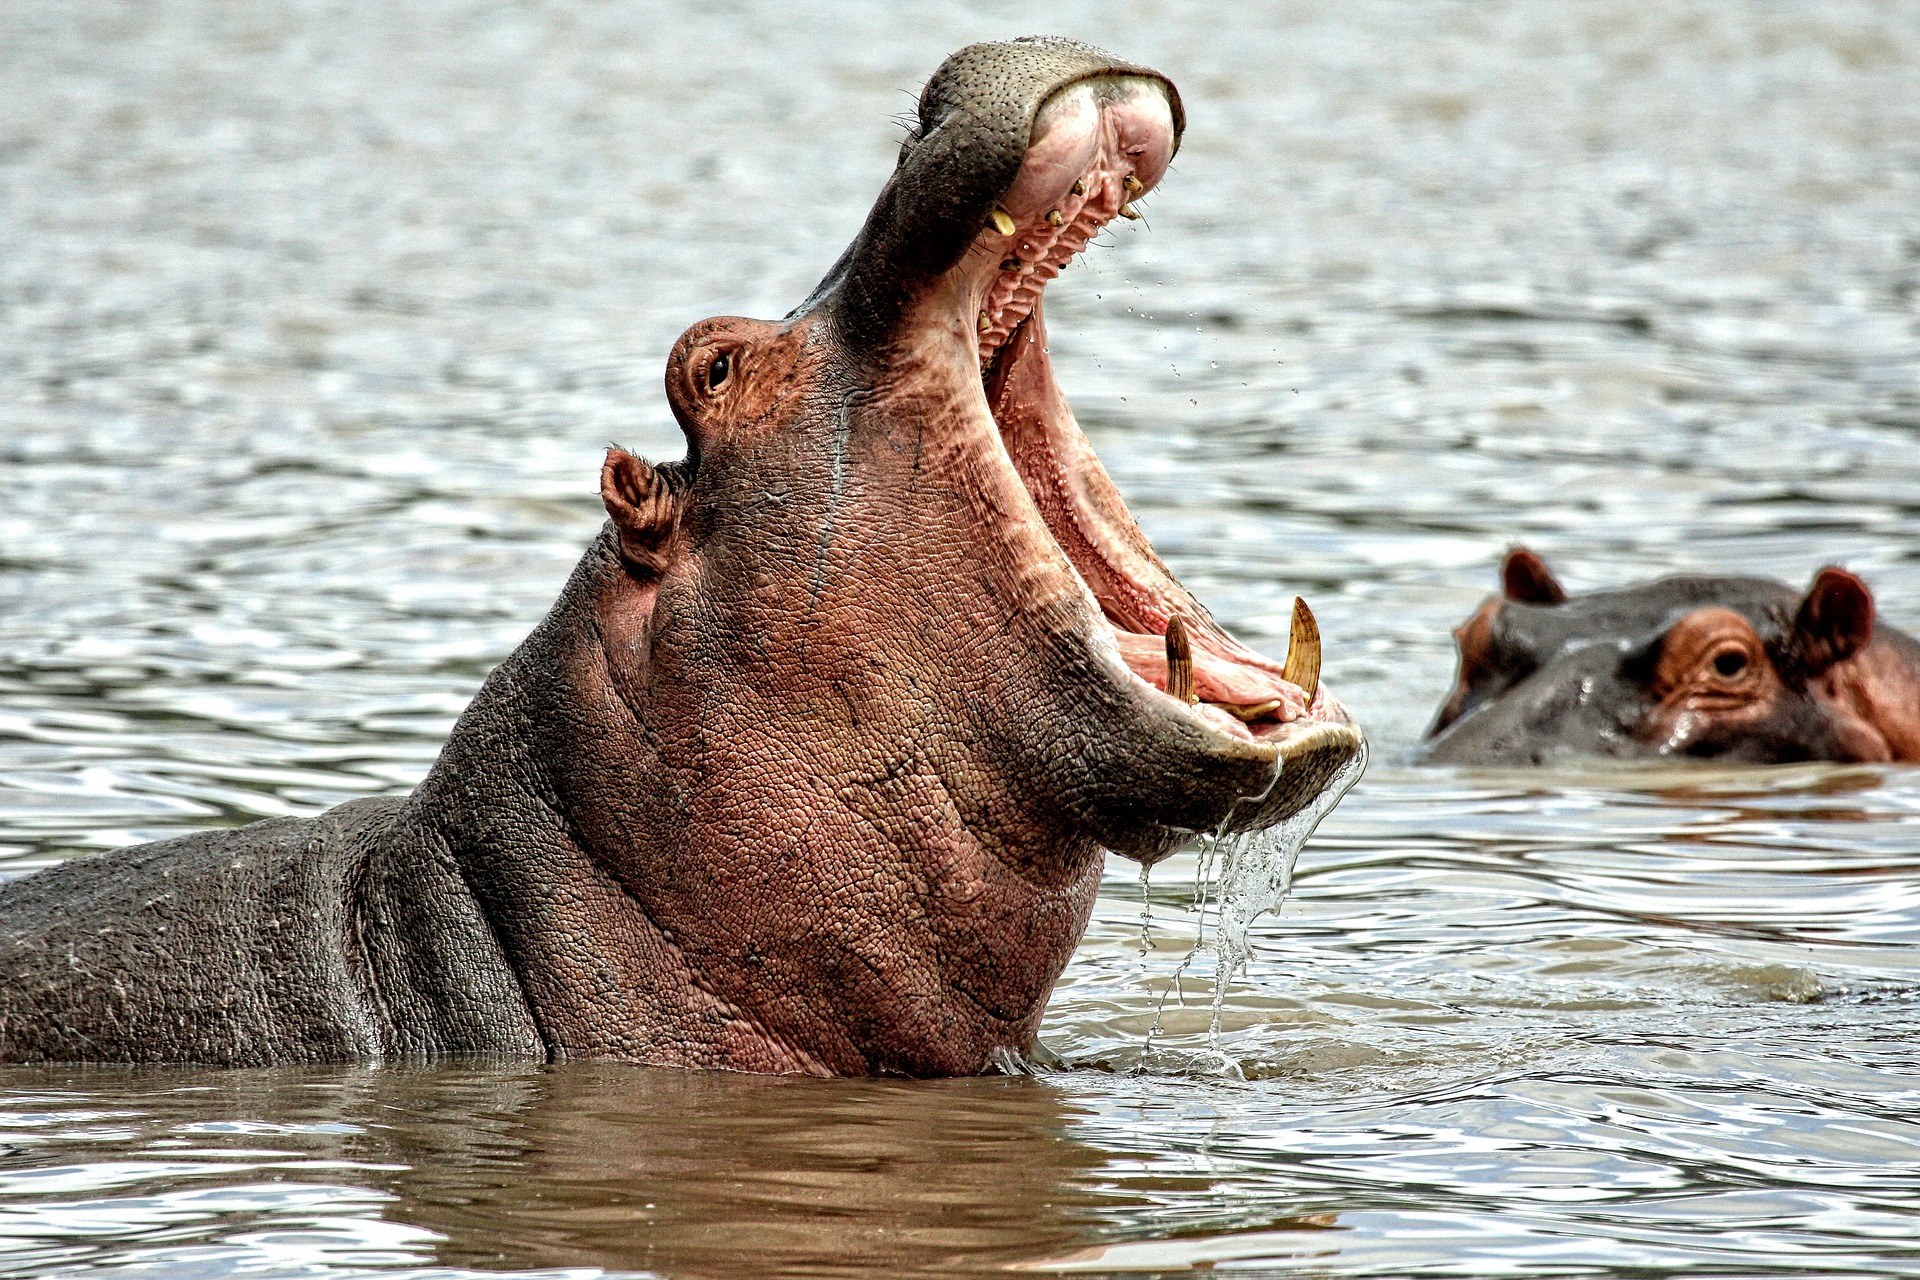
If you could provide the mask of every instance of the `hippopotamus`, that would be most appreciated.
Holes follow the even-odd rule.
[[[414,792],[71,860],[0,889],[0,1059],[265,1063],[477,1055],[604,1059],[768,1073],[950,1075],[1014,1066],[1033,1052],[1046,999],[1087,924],[1106,850],[1150,864],[1201,833],[1264,830],[1316,803],[1361,760],[1362,733],[1319,679],[1319,640],[1304,610],[1288,660],[1278,663],[1229,636],[1156,556],[1078,427],[1050,367],[1041,291],[1091,239],[1161,182],[1184,130],[1181,97],[1163,74],[1071,41],[1035,38],[963,48],[931,77],[895,167],[856,238],[804,303],[779,323],[725,316],[694,324],[668,354],[664,392],[687,441],[685,457],[656,466],[613,448],[599,476],[607,519],[542,623],[486,679]]]
[[[1501,593],[1488,599],[1456,632],[1458,677],[1428,732],[1427,760],[1478,765],[1533,765],[1568,756],[1603,756],[1644,760],[1688,758],[1750,763],[1920,761],[1920,642],[1877,622],[1873,597],[1862,579],[1838,567],[1821,568],[1804,593],[1772,578],[1690,574],[1572,598],[1538,554],[1518,546],[1504,557]]]

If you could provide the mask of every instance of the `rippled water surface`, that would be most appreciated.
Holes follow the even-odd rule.
[[[1329,643],[1325,674],[1373,734],[1374,769],[1321,828],[1210,1037],[1211,959],[1193,958],[1196,859],[1112,868],[1094,923],[1056,998],[1045,1039],[1070,1068],[1034,1077],[927,1083],[763,1080],[587,1066],[228,1072],[17,1069],[0,1072],[0,1271],[343,1276],[579,1268],[697,1277],[1070,1273],[1816,1275],[1920,1274],[1920,776],[1872,767],[1475,776],[1407,763],[1452,670],[1449,631],[1485,594],[1502,548],[1525,539],[1579,589],[1691,566],[1806,578],[1826,561],[1862,572],[1889,620],[1920,620],[1920,9],[1901,3],[1575,0],[1279,3],[1220,13],[1158,4],[713,6],[696,15],[605,3],[7,3],[0,17],[0,859],[12,874],[90,851],[411,786],[480,678],[540,616],[600,517],[593,477],[607,441],[678,455],[658,377],[672,338],[702,315],[784,313],[848,241],[890,166],[900,113],[941,55],[969,40],[1051,27],[1165,68],[1184,89],[1191,131],[1145,222],[1119,228],[1048,292],[1056,363],[1092,439],[1163,554],[1232,627],[1278,652],[1295,592],[1311,599]]]

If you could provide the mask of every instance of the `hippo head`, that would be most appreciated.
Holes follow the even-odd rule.
[[[1361,749],[1362,736],[1318,679],[1318,636],[1302,611],[1289,664],[1276,663],[1233,640],[1155,556],[1081,432],[1050,371],[1041,292],[1098,231],[1161,181],[1181,137],[1181,100],[1164,76],[1070,41],[1027,39],[969,47],[949,59],[929,82],[894,171],[855,241],[803,305],[781,322],[710,318],[684,333],[668,358],[666,393],[689,442],[685,459],[655,467],[615,449],[601,476],[610,523],[548,623],[557,681],[506,671],[496,682],[552,706],[520,717],[543,726],[537,757],[576,845],[635,903],[704,991],[787,1049],[699,1056],[656,1045],[636,1056],[779,1069],[973,1071],[994,1048],[1025,1045],[1090,913],[1104,848],[1152,862],[1204,831],[1266,829],[1316,801]]]
[[[1886,627],[1876,628],[1872,594],[1856,576],[1836,568],[1821,569],[1804,594],[1771,579],[1722,576],[1681,576],[1570,598],[1540,556],[1517,547],[1504,560],[1502,590],[1456,630],[1459,676],[1429,731],[1428,758],[1437,762],[1507,765],[1538,764],[1557,756],[1686,757],[1757,763],[1818,760],[1867,761],[1920,758],[1920,739],[1912,723],[1920,710],[1920,645]]]
[[[1047,814],[1039,829],[1079,830],[1112,850],[1152,860],[1202,830],[1267,827],[1310,802],[1361,739],[1336,702],[1230,638],[1155,556],[1079,429],[1051,374],[1041,291],[1105,225],[1161,180],[1179,142],[1183,113],[1166,78],[1070,41],[1032,39],[971,47],[951,57],[928,84],[896,169],[855,242],[803,307],[779,324],[725,317],[694,325],[670,354],[666,391],[690,444],[686,460],[655,470],[621,453],[610,455],[603,488],[631,581],[607,606],[648,636],[623,678],[647,680],[660,714],[678,696],[687,735],[736,717],[747,739],[779,739],[829,777],[932,769],[975,823],[1023,825],[1025,811]],[[1177,616],[1190,640],[1193,699],[1167,695],[1167,630]]]

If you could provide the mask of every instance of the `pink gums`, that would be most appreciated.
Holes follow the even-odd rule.
[[[1000,265],[982,300],[979,354],[983,369],[1032,311],[1044,288],[1126,204],[1154,186],[1164,174],[1173,150],[1172,112],[1163,91],[1149,81],[1106,81],[1083,82],[1056,95],[1039,112],[1021,174],[1001,205],[1017,228],[1010,237],[988,228],[979,247],[996,254]]]

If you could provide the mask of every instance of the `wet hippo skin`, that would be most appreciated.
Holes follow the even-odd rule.
[[[1537,764],[1557,757],[1704,758],[1757,763],[1805,761],[1920,761],[1920,642],[1878,621],[1867,584],[1838,567],[1821,569],[1804,592],[1772,579],[1724,576],[1678,576],[1615,590],[1570,597],[1540,557],[1517,547],[1504,559],[1502,590],[1456,630],[1459,676],[1429,731],[1427,758],[1437,762],[1496,765]]]
[[[1310,804],[1362,746],[1359,731],[1318,679],[1318,637],[1307,614],[1285,665],[1245,648],[1218,626],[1153,553],[1075,423],[1047,360],[1040,290],[1110,220],[1126,216],[1167,170],[1183,126],[1178,94],[1160,74],[1066,41],[1028,40],[961,50],[932,77],[897,167],[858,237],[807,301],[782,323],[716,318],[690,328],[667,359],[666,395],[688,439],[685,459],[655,467],[615,448],[600,475],[608,520],[542,624],[487,679],[414,794],[74,860],[0,889],[0,1057],[12,1060],[274,1062],[468,1053],[604,1058],[764,1072],[966,1074],[1031,1051],[1048,994],[1086,925],[1106,849],[1151,862],[1201,831],[1265,829]]]

